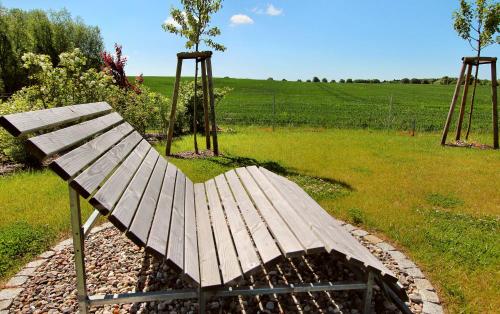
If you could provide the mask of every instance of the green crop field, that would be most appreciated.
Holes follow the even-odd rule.
[[[242,79],[217,78],[214,83],[216,87],[226,86],[233,89],[217,107],[217,119],[221,124],[282,125],[307,125],[338,128],[358,128],[412,130],[414,124],[417,131],[432,131],[441,130],[447,115],[454,88],[450,85],[379,84],[345,84],[294,82]],[[490,86],[479,86],[473,116],[472,130],[478,132],[491,131],[491,111]],[[174,81],[172,77],[145,77],[145,85],[171,98]]]

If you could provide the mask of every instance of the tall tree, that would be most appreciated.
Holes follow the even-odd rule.
[[[10,94],[29,84],[27,72],[23,66],[22,56],[27,52],[50,55],[53,66],[59,64],[59,54],[79,47],[88,61],[85,68],[101,68],[100,53],[104,48],[99,28],[85,25],[80,18],[73,19],[68,11],[64,10],[47,13],[41,10],[34,10],[26,11],[19,9],[6,9],[0,5],[0,79],[3,83],[5,92]]]
[[[211,17],[222,8],[222,0],[181,0],[182,10],[177,8],[171,8],[170,12],[171,18],[165,22],[162,26],[165,31],[184,37],[187,40],[185,46],[188,49],[194,49],[195,52],[199,52],[200,44],[203,43],[208,47],[215,49],[217,51],[224,51],[227,49],[223,45],[215,42],[212,38],[221,34],[219,27],[210,27]],[[196,116],[197,98],[197,85],[198,71],[198,59],[195,63],[194,105],[193,116],[194,114],[193,126],[195,153],[199,153],[197,141],[197,120]]]
[[[495,43],[500,44],[500,36],[494,36],[500,32],[500,3],[495,1],[485,0],[476,0],[473,2],[466,0],[460,0],[460,8],[453,13],[454,28],[460,37],[468,41],[473,50],[477,51],[477,61],[475,70],[474,83],[471,102],[471,108],[469,114],[469,121],[466,135],[466,139],[468,139],[471,127],[472,115],[478,78],[479,62],[479,58],[483,49],[488,46]]]

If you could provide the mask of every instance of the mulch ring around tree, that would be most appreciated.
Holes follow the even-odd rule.
[[[108,294],[190,288],[194,288],[190,283],[184,280],[162,260],[147,254],[120,233],[116,228],[106,227],[101,230],[91,234],[86,242],[87,285],[89,294]],[[46,259],[22,286],[23,290],[15,298],[9,308],[9,313],[76,313],[78,308],[72,245],[67,245]],[[212,313],[294,313],[298,312],[315,313],[360,313],[363,305],[361,292],[347,291],[343,292],[321,292],[290,294],[271,296],[214,298],[207,300],[207,312]],[[359,280],[356,274],[341,261],[326,253],[318,255],[287,259],[273,266],[266,266],[254,275],[244,279],[241,285],[275,285],[293,283],[325,281]],[[92,308],[92,313],[197,313],[198,304],[196,299],[175,301],[139,303],[96,307]],[[391,256],[376,246],[359,238],[360,242],[364,244],[390,269],[399,277],[408,294],[415,293],[416,289],[413,278],[399,269]],[[375,284],[373,301],[375,312],[380,313],[400,313],[395,305],[382,294],[379,287]],[[421,305],[410,300],[409,305],[413,313],[420,313],[422,309]]]
[[[185,159],[203,159],[213,157],[215,156],[213,151],[209,150],[200,150],[198,154],[197,154],[193,151],[187,151],[175,153],[170,156],[174,158]],[[219,156],[223,156],[223,154],[219,152]]]

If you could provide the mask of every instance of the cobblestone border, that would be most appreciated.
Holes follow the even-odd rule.
[[[402,272],[413,278],[415,286],[417,287],[418,292],[409,295],[412,302],[422,305],[422,313],[427,314],[440,314],[444,313],[438,296],[435,289],[419,268],[401,252],[397,250],[391,245],[376,236],[349,224],[343,223],[344,228],[357,238],[376,246],[389,255],[397,264],[401,272]],[[51,249],[41,254],[33,261],[27,264],[3,286],[0,292],[0,314],[6,314],[13,301],[23,290],[23,286],[26,282],[35,272],[43,264],[54,255],[72,244],[72,239],[66,239],[55,246]],[[98,232],[112,226],[109,222],[93,228],[92,233]]]
[[[422,305],[422,313],[427,314],[440,314],[444,313],[440,300],[435,289],[430,282],[425,276],[418,266],[390,244],[384,241],[376,236],[354,226],[343,222],[343,227],[354,236],[370,243],[381,249],[385,253],[389,254],[393,261],[397,263],[398,267],[402,273],[404,273],[413,278],[417,291],[409,295],[410,300],[414,303]]]

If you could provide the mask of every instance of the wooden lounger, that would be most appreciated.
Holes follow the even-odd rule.
[[[114,303],[191,298],[200,298],[200,311],[204,312],[204,301],[207,296],[247,295],[336,290],[365,290],[365,310],[370,308],[372,285],[375,280],[386,289],[393,298],[406,296],[398,284],[395,275],[390,271],[296,184],[261,167],[252,166],[235,169],[202,183],[194,183],[175,166],[162,157],[140,134],[106,103],[100,102],[14,114],[0,117],[0,124],[14,136],[28,135],[27,149],[40,160],[54,158],[49,167],[69,184],[79,303],[81,313],[87,313],[89,306]],[[188,278],[199,288],[195,289],[112,295],[88,296],[85,282],[84,238],[101,214],[135,243],[151,253],[166,259],[170,265]],[[272,288],[248,287],[232,287],[239,279],[256,271],[263,265],[279,261],[283,257],[292,257],[324,252],[338,254],[366,274],[367,282],[310,284],[281,286]],[[85,198],[96,210],[86,223],[82,224],[80,213],[80,197]]]

